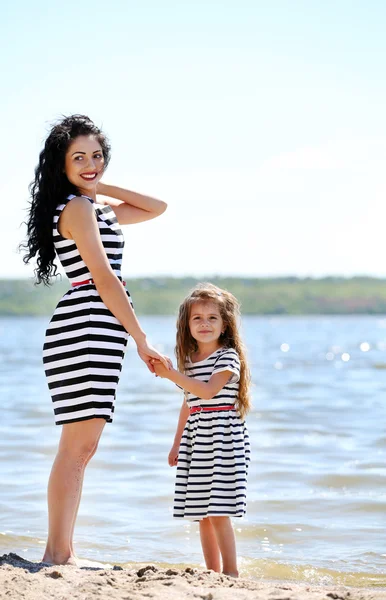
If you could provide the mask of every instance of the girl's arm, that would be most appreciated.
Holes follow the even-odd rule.
[[[168,462],[170,466],[174,466],[177,464],[178,454],[182,436],[187,420],[189,416],[189,408],[184,398],[180,411],[179,418],[173,445],[170,451],[168,458]]]
[[[137,350],[140,357],[147,365],[150,371],[154,373],[152,358],[156,358],[162,362],[167,369],[168,360],[148,344],[145,333],[140,326],[123,286],[112,269],[107,258],[101,239],[94,209],[90,201],[82,197],[76,197],[71,200],[63,210],[60,219],[60,231],[63,236],[74,241],[83,260],[91,274],[97,289],[104,303],[132,337],[137,345]]]
[[[213,398],[228,382],[233,373],[230,371],[223,371],[212,375],[208,382],[202,382],[197,379],[189,377],[172,368],[168,371],[163,364],[157,361],[153,361],[155,372],[160,377],[169,379],[183,389],[204,400],[209,400]]]
[[[120,224],[134,224],[152,219],[162,214],[167,209],[167,204],[163,201],[115,186],[109,185],[99,182],[97,188],[97,193],[106,197],[104,203],[112,207]]]

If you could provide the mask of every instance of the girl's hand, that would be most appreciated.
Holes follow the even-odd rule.
[[[168,368],[164,366],[166,365],[159,360],[152,360],[151,363],[152,366],[156,375],[162,378],[168,378],[168,374],[172,367],[171,361],[170,363],[170,367]]]
[[[137,344],[137,351],[140,357],[146,364],[150,372],[155,373],[153,362],[155,358],[159,363],[165,369],[166,373],[172,366],[171,360],[167,357],[161,354],[145,341],[143,341]]]
[[[172,466],[177,466],[179,449],[179,445],[175,444],[174,444],[171,449],[168,456],[168,462],[169,466],[174,467]]]

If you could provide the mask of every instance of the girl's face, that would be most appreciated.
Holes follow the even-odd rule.
[[[206,302],[198,301],[191,306],[189,320],[189,327],[192,337],[199,343],[212,343],[218,340],[221,334],[226,329],[218,307],[216,303],[212,302]]]
[[[69,181],[79,189],[82,194],[89,195],[91,191],[95,196],[96,185],[103,175],[104,169],[104,158],[102,149],[100,144],[95,136],[91,135],[89,136],[79,136],[72,141],[66,153],[65,160],[65,172]]]

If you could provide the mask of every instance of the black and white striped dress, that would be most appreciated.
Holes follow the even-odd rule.
[[[229,406],[229,410],[196,412],[189,415],[182,437],[179,451],[176,478],[174,502],[174,517],[199,520],[208,516],[224,516],[243,517],[246,511],[246,492],[248,465],[250,458],[250,446],[247,428],[234,407],[239,388],[240,362],[237,352],[233,349],[220,348],[206,359],[195,363],[189,361],[186,365],[186,374],[207,383],[213,374],[225,371],[233,373],[228,383],[210,400],[203,400],[185,391],[188,407],[203,407]]]
[[[116,391],[128,338],[128,334],[121,324],[104,304],[94,284],[89,283],[71,288],[58,303],[46,332],[43,354],[43,360],[47,379],[53,402],[55,421],[58,425],[96,418],[104,418],[108,423],[112,421]],[[111,266],[120,279],[121,273],[122,253],[124,245],[123,235],[114,212],[110,207],[96,204],[91,198],[85,197],[93,204],[102,242]],[[71,195],[57,207],[54,217],[53,228],[53,240],[58,257],[71,283],[80,282],[93,278],[83,261],[73,240],[62,237],[57,228],[59,218],[64,207],[75,196]]]

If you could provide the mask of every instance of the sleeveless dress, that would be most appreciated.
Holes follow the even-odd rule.
[[[108,422],[112,422],[114,410],[115,397],[128,337],[128,333],[103,302],[94,284],[88,283],[70,289],[59,301],[46,331],[43,353],[43,362],[54,409],[55,423],[58,425],[96,418],[103,418]],[[123,235],[112,207],[95,204],[91,198],[85,197],[93,204],[102,242],[110,264],[117,276],[121,278],[122,253],[124,245]],[[53,221],[53,239],[56,252],[70,282],[77,283],[93,278],[83,261],[73,240],[62,237],[57,227],[61,212],[74,195],[70,195],[65,201],[57,206]]]
[[[173,517],[199,520],[209,516],[224,516],[243,517],[246,511],[246,495],[247,475],[250,458],[250,445],[248,431],[245,423],[240,417],[234,406],[239,391],[240,361],[237,352],[232,348],[220,348],[204,360],[194,363],[190,361],[185,364],[185,374],[207,383],[213,374],[229,370],[233,374],[227,384],[210,400],[203,400],[186,391],[185,397],[189,407],[229,407],[229,410],[213,411],[198,411],[189,415],[181,440],[178,458],[174,500]]]

